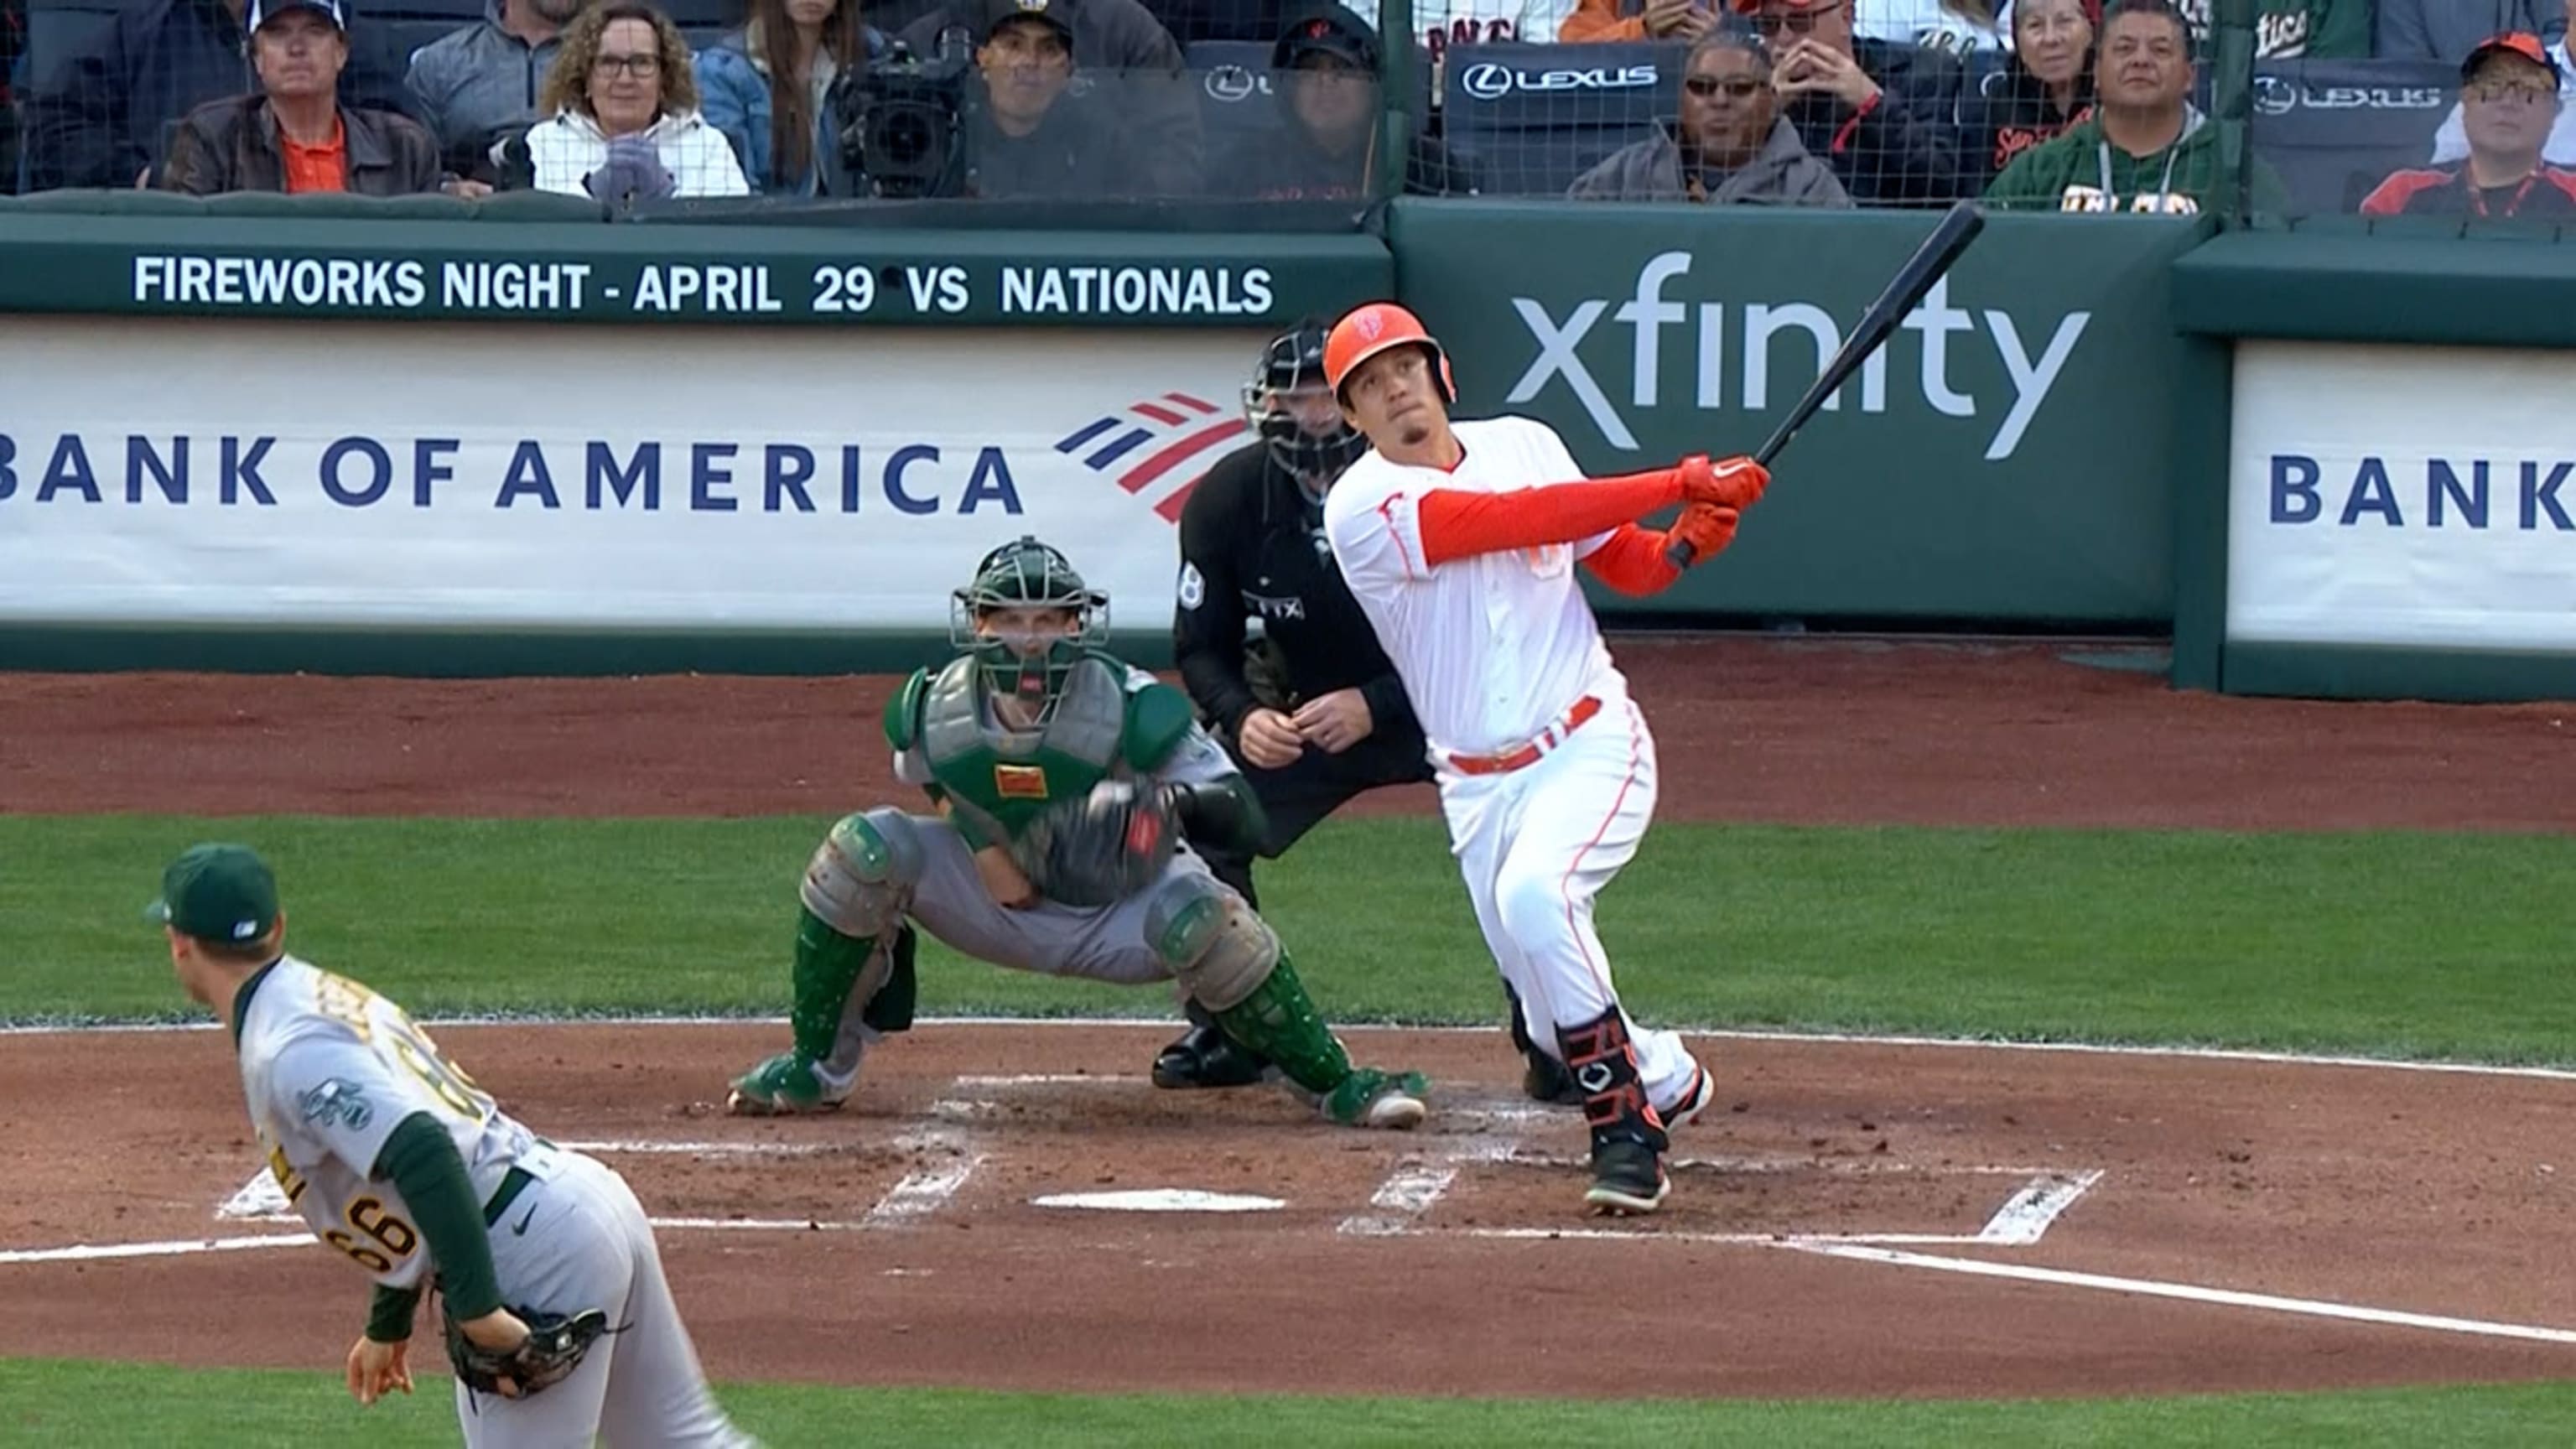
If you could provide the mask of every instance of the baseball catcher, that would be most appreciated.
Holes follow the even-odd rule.
[[[1139,985],[1176,980],[1230,1038],[1266,1061],[1335,1124],[1410,1129],[1427,1116],[1419,1074],[1355,1066],[1310,999],[1273,930],[1189,848],[1192,840],[1259,841],[1264,826],[1259,805],[1228,757],[1197,723],[1187,697],[1105,652],[1108,604],[1053,547],[1026,536],[989,553],[952,597],[952,640],[961,653],[940,669],[915,671],[891,700],[884,723],[899,779],[924,789],[936,815],[881,808],[842,818],[814,853],[804,873],[793,974],[792,1047],[733,1081],[728,1107],[745,1116],[833,1110],[851,1095],[866,1048],[912,1024],[916,926],[968,956],[1013,969]]]

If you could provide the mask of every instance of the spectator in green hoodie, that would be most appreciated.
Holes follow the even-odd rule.
[[[2187,26],[2169,0],[2116,0],[2105,20],[2096,69],[2097,110],[2091,118],[2014,159],[1986,190],[1986,199],[2000,209],[2191,215],[2212,207],[2223,185],[2215,128],[2187,101],[2195,81]],[[2256,211],[2278,214],[2287,196],[2275,172],[2256,160],[2252,197]]]

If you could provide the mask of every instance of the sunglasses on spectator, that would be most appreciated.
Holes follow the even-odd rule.
[[[1703,98],[1713,97],[1722,91],[1731,98],[1739,99],[1749,98],[1764,88],[1764,82],[1754,77],[1742,76],[1723,78],[1704,75],[1690,75],[1683,82],[1684,87],[1691,95]]]
[[[1841,9],[1842,3],[1818,6],[1796,11],[1767,11],[1755,17],[1753,22],[1756,28],[1766,34],[1784,31],[1792,33],[1806,33],[1812,31],[1820,19]]]
[[[2557,93],[2556,87],[2548,84],[2517,81],[2485,81],[2472,84],[2464,88],[2470,98],[2486,103],[2509,102],[2535,104]]]
[[[606,77],[613,77],[622,71],[639,79],[654,77],[658,72],[660,61],[658,54],[648,52],[625,55],[600,54],[595,60],[593,66],[594,73]]]

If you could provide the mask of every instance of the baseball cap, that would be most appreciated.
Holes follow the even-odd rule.
[[[234,945],[260,940],[276,923],[279,911],[276,887],[271,869],[248,846],[211,842],[191,847],[164,868],[161,895],[144,910],[147,921],[169,925],[186,936]]]
[[[1375,71],[1379,62],[1376,36],[1358,16],[1342,6],[1336,6],[1292,20],[1274,44],[1273,69],[1292,69],[1300,56],[1310,53],[1321,53],[1335,56],[1362,70]]]
[[[989,39],[1005,22],[1024,17],[1039,20],[1059,32],[1070,47],[1073,36],[1072,23],[1072,0],[978,0],[973,9],[976,19],[975,32],[979,39]]]
[[[341,31],[347,31],[347,21],[340,0],[250,0],[246,16],[246,29],[255,32],[270,18],[294,9],[310,9],[323,14]]]
[[[2461,70],[2463,81],[2472,78],[2483,61],[2490,56],[2502,53],[2512,54],[2544,67],[2555,81],[2563,80],[2559,66],[2538,37],[2526,32],[2509,32],[2492,37],[2476,45],[2464,59]]]

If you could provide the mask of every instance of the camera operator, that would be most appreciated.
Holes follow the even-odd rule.
[[[1049,0],[1044,9],[1066,22],[1072,62],[1099,84],[1101,109],[1115,113],[1132,159],[1127,165],[1134,192],[1161,196],[1193,196],[1203,192],[1201,137],[1196,83],[1185,68],[1180,46],[1140,0]],[[983,0],[944,0],[900,30],[897,37],[917,56],[940,55],[943,34],[963,31],[975,46],[983,44],[1003,10],[1017,7],[989,5]]]
[[[983,104],[969,108],[966,129],[970,173],[966,194],[984,198],[1108,198],[1133,194],[1128,147],[1122,143],[1118,117],[1095,97],[1074,93],[1073,27],[1068,13],[1077,0],[972,0],[983,21],[974,58],[986,92]]]

